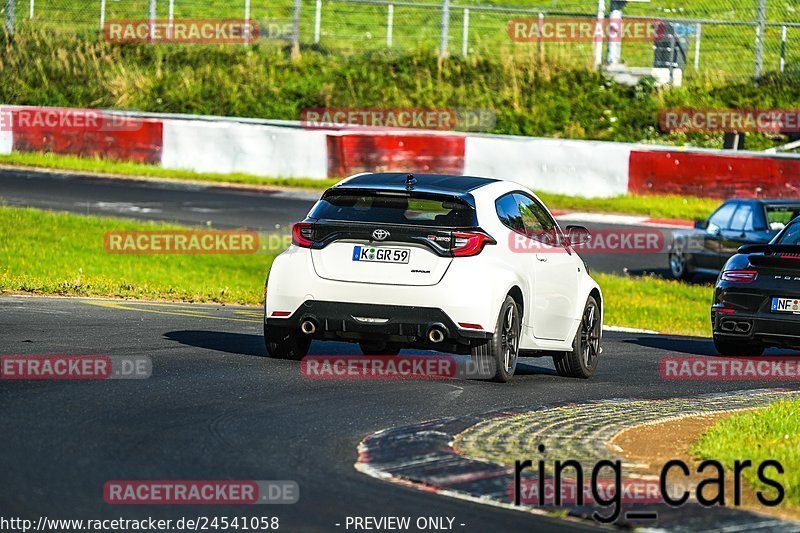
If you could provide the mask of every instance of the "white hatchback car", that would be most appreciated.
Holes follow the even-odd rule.
[[[265,303],[265,344],[272,357],[298,359],[306,355],[311,339],[329,339],[359,343],[364,354],[396,355],[402,347],[410,347],[471,355],[485,363],[491,363],[496,381],[507,381],[515,372],[518,356],[552,355],[559,375],[588,379],[596,370],[602,332],[602,293],[573,248],[589,239],[586,228],[568,225],[566,236],[537,196],[519,184],[488,178],[396,173],[376,173],[351,176],[326,191],[305,220],[292,226],[292,245],[275,259],[268,276]]]

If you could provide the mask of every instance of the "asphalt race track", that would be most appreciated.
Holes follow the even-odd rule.
[[[395,381],[344,381],[310,380],[301,376],[298,362],[265,359],[258,308],[51,298],[7,297],[0,300],[0,354],[65,354],[144,355],[152,358],[153,374],[150,379],[95,381],[3,381],[0,390],[4,440],[0,463],[4,481],[0,489],[0,506],[6,515],[34,518],[45,513],[49,518],[190,517],[216,515],[279,516],[282,529],[290,531],[336,531],[348,516],[380,515],[455,516],[456,530],[557,531],[587,527],[556,522],[552,519],[460,501],[376,480],[355,471],[356,445],[366,434],[400,425],[507,408],[611,398],[665,398],[769,386],[764,383],[737,382],[663,381],[659,375],[659,359],[668,354],[713,354],[711,343],[697,339],[606,332],[602,359],[596,376],[590,382],[556,377],[550,359],[523,359],[514,379],[508,384],[455,380]],[[250,479],[295,480],[300,486],[300,501],[292,505],[220,507],[186,506],[112,506],[103,501],[103,484],[113,479]],[[311,344],[313,354],[355,354],[354,345],[329,342]]]
[[[234,188],[212,184],[188,184],[165,181],[118,179],[25,170],[0,169],[0,201],[10,206],[22,206],[86,214],[172,222],[184,225],[210,227],[219,229],[242,228],[265,231],[287,230],[290,224],[304,218],[319,195],[313,192],[299,191],[268,191],[251,188]],[[666,254],[661,253],[605,254],[584,254],[582,256],[590,269],[602,272],[619,273],[626,271],[632,274],[653,273],[668,277]],[[590,230],[630,231],[632,226],[618,226],[603,224],[586,224]]]
[[[523,359],[511,384],[500,384],[452,379],[408,381],[330,381],[303,378],[299,363],[265,358],[260,309],[251,307],[11,296],[0,298],[0,355],[68,355],[149,356],[154,370],[150,379],[94,381],[0,381],[0,402],[4,439],[0,462],[4,482],[0,488],[2,514],[27,518],[171,518],[207,516],[278,516],[283,531],[342,531],[348,516],[430,516],[454,518],[455,531],[555,531],[588,529],[592,523],[574,523],[457,500],[373,479],[356,471],[357,446],[364,436],[385,429],[437,419],[473,415],[496,410],[615,398],[665,398],[787,385],[736,381],[664,381],[659,374],[659,360],[666,355],[714,355],[710,340],[606,331],[602,359],[596,376],[588,382],[557,377],[550,358]],[[5,204],[79,213],[175,222],[195,226],[273,230],[305,217],[315,195],[303,192],[267,192],[219,186],[95,178],[84,176],[4,170],[0,173],[0,198]],[[290,505],[236,506],[116,506],[105,503],[102,488],[107,481],[132,479],[171,480],[294,480],[300,485],[300,501]],[[663,271],[664,254],[585,256],[591,268],[602,271]],[[312,345],[311,354],[358,354],[356,345],[320,341]]]

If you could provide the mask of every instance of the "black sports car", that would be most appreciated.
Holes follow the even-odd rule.
[[[724,355],[760,355],[766,346],[800,348],[800,217],[795,219],[788,225],[768,244],[742,246],[735,255],[728,260],[718,278],[716,283],[711,313],[714,341],[717,351]]]
[[[716,275],[730,257],[734,255],[739,247],[745,244],[767,244],[790,221],[800,215],[800,200],[733,199],[723,203],[706,221],[697,221],[694,230],[674,232],[669,254],[669,265],[672,276],[677,279],[687,279],[696,273]]]

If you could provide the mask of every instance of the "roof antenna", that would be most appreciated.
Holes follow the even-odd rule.
[[[413,186],[417,181],[413,174],[409,174],[406,176],[406,180],[405,185],[406,189],[410,191],[413,187]]]

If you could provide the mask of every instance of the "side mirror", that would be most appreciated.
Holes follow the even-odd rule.
[[[712,236],[716,236],[720,235],[721,231],[721,228],[715,224],[711,223],[707,225],[706,230],[707,233]]]
[[[708,224],[706,220],[695,220],[694,224],[694,228],[696,229],[700,229],[705,230],[708,226]]]
[[[584,226],[570,225],[566,227],[568,245],[574,247],[578,247],[586,245],[591,241],[591,235],[588,229]]]

